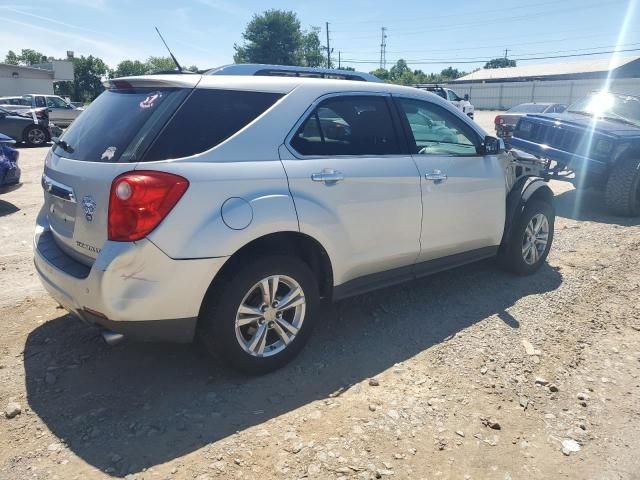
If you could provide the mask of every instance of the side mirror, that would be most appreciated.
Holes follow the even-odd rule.
[[[465,94],[464,96],[464,100],[467,101],[469,101],[469,94]]]
[[[503,152],[505,148],[503,140],[490,136],[485,136],[483,143],[479,148],[479,153],[485,155],[497,155]]]

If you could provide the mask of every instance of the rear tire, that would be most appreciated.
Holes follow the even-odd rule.
[[[605,202],[609,211],[615,215],[630,217],[640,215],[640,159],[629,158],[625,158],[618,161],[615,165],[607,181],[605,191]]]
[[[31,125],[24,130],[23,138],[26,144],[31,147],[37,147],[44,146],[48,140],[48,136],[45,130],[41,127],[37,125]]]
[[[319,289],[315,276],[303,261],[295,257],[280,255],[274,255],[247,264],[238,270],[228,282],[222,283],[217,291],[211,293],[205,303],[199,321],[199,336],[211,353],[221,357],[233,368],[249,374],[262,374],[278,369],[293,359],[307,342],[315,324],[320,303]]]
[[[535,273],[545,261],[552,245],[554,234],[555,213],[551,204],[538,200],[528,201],[520,217],[515,221],[506,245],[502,247],[498,255],[499,264],[505,269],[519,275],[529,275]]]

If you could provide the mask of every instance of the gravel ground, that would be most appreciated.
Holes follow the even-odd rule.
[[[0,345],[0,479],[91,479],[117,477],[144,479],[300,479],[521,479],[547,478],[640,479],[640,374],[640,219],[611,218],[604,211],[600,194],[589,192],[579,196],[569,185],[552,182],[558,213],[556,239],[548,264],[534,277],[513,277],[484,262],[328,306],[311,342],[296,361],[278,372],[259,378],[245,378],[208,359],[200,347],[128,343],[107,347],[94,330],[66,314],[45,293],[35,277],[31,259],[31,233],[41,198],[39,183],[45,149],[22,149],[25,186],[0,198],[0,289],[0,317],[3,328]],[[494,112],[477,112],[477,119],[491,134]]]

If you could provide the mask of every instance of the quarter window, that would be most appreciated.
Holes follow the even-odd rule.
[[[401,153],[399,143],[385,97],[367,96],[341,96],[328,99],[319,104],[298,130],[291,142],[292,147],[302,155],[325,156],[354,155],[388,155]]]
[[[439,155],[468,156],[477,154],[478,137],[472,129],[461,120],[443,108],[425,101],[409,99],[399,99],[401,110],[407,121],[413,138],[410,138],[410,148],[414,154],[431,155]]]

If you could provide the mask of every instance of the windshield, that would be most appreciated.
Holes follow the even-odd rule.
[[[507,113],[540,113],[544,112],[549,105],[539,104],[521,104],[510,109]]]
[[[606,92],[598,92],[579,100],[568,108],[569,112],[588,115],[612,120],[616,120],[635,125],[640,127],[640,98],[626,95],[613,94]]]

